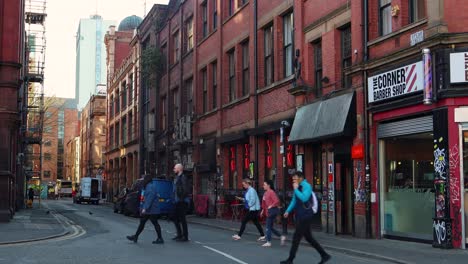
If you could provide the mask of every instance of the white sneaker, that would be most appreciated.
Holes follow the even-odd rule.
[[[262,236],[258,238],[257,241],[266,241],[266,237],[264,236]]]
[[[236,234],[237,235],[233,235],[232,238],[235,240],[239,240],[242,238],[240,236]]]
[[[271,243],[269,242],[267,242],[263,244],[262,247],[271,247]]]
[[[281,245],[284,246],[286,242],[286,236],[282,235],[280,239],[281,241]]]

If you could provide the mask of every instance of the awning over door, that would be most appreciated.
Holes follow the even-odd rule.
[[[347,136],[351,137],[355,135],[356,125],[356,112],[355,107],[354,92],[353,92],[310,104],[302,107],[297,110],[291,132],[289,138],[289,142],[293,144],[317,141],[323,139],[341,136]]]

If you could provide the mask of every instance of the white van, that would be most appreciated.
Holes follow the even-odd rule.
[[[80,179],[80,188],[77,194],[74,198],[73,202],[76,203],[80,204],[84,202],[90,203],[98,205],[100,200],[102,197],[102,180],[99,178],[95,178],[85,177]]]

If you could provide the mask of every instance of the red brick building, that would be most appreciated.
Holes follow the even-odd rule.
[[[106,48],[107,52],[107,70],[108,74],[107,93],[107,112],[106,127],[107,133],[105,159],[106,163],[106,178],[108,185],[108,190],[109,194],[117,194],[121,188],[126,187],[130,188],[136,179],[140,178],[139,160],[140,146],[139,123],[140,117],[139,112],[140,89],[139,70],[140,46],[137,38],[133,31],[141,21],[139,17],[133,16],[125,19],[119,25],[119,31],[116,31],[114,26],[111,26],[105,37]],[[126,20],[132,22],[127,24]]]
[[[294,170],[303,171],[320,199],[320,212],[314,219],[315,227],[333,234],[350,234],[358,237],[397,238],[434,242],[437,247],[464,247],[466,240],[466,191],[468,139],[466,103],[466,30],[459,21],[466,21],[464,13],[453,11],[459,6],[447,1],[403,0],[326,1],[242,1],[170,1],[169,6],[154,7],[162,14],[168,13],[151,42],[159,48],[167,59],[155,101],[157,132],[163,138],[155,147],[162,146],[155,156],[156,163],[162,164],[164,173],[176,162],[167,150],[174,147],[167,135],[174,135],[167,123],[178,107],[173,95],[185,82],[193,85],[193,100],[182,101],[188,105],[194,102],[193,129],[194,195],[209,195],[212,209],[216,201],[231,202],[234,195],[241,193],[241,179],[247,177],[252,178],[257,189],[266,178],[274,180],[276,189],[288,200],[291,195],[290,177],[283,177]],[[189,20],[193,12],[193,34],[182,34],[187,39],[193,39],[193,50],[184,56],[184,44],[180,46],[179,32],[191,32],[180,25]],[[176,61],[182,55],[182,63]]]
[[[19,124],[18,120],[20,111],[19,107],[18,94],[24,94],[24,90],[20,91],[22,86],[25,49],[24,31],[24,1],[2,1],[0,3],[0,8],[4,14],[0,19],[0,35],[3,36],[0,42],[0,87],[2,95],[0,101],[2,107],[0,111],[0,156],[0,222],[6,222],[12,217],[16,209],[23,206],[22,202],[24,195],[24,176],[21,170],[18,170],[16,163],[17,155],[19,151]],[[17,208],[16,201],[20,202]]]

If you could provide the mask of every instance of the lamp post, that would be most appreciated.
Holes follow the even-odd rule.
[[[282,195],[284,204],[286,201],[286,192],[287,178],[286,178],[288,173],[287,170],[287,165],[286,158],[287,152],[286,154],[287,144],[285,134],[285,129],[290,126],[289,122],[285,120],[283,120],[282,122],[281,120],[280,135],[280,139],[281,143],[280,152],[282,154],[282,158],[283,178],[283,191]]]

